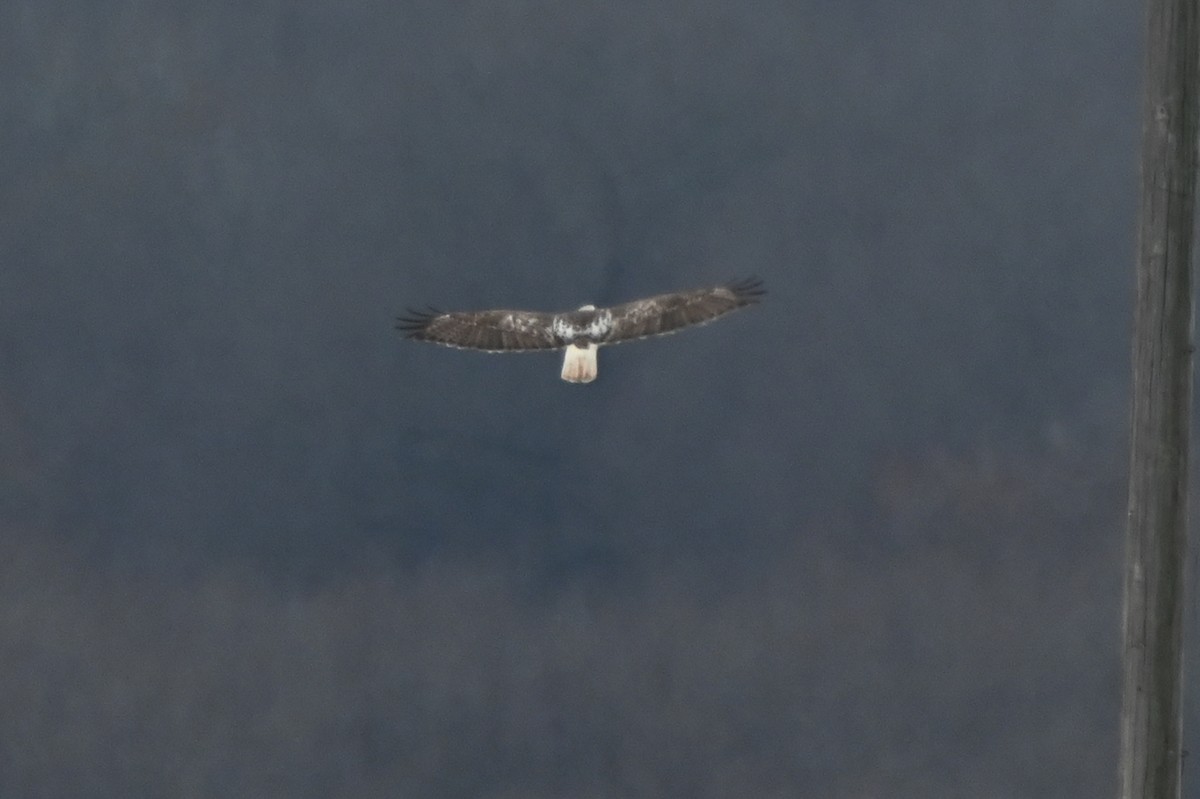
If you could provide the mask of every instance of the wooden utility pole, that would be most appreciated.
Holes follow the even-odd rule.
[[[1134,331],[1129,495],[1123,617],[1123,691],[1120,745],[1120,799],[1177,799],[1181,796],[1182,658],[1186,548],[1188,457],[1192,387],[1192,266],[1197,155],[1197,95],[1198,71],[1197,0],[1148,0],[1147,19],[1137,283]]]

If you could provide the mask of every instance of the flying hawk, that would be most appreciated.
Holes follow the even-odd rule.
[[[598,346],[671,333],[688,326],[705,324],[734,310],[758,303],[765,291],[759,279],[748,279],[714,287],[659,295],[607,308],[585,305],[574,311],[551,313],[510,310],[494,310],[444,313],[432,307],[424,311],[408,310],[408,316],[398,318],[396,327],[407,333],[407,337],[452,347],[497,352],[509,352],[566,349],[561,375],[563,380],[575,383],[590,383],[597,375],[597,350]]]

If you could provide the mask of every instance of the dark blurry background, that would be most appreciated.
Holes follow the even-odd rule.
[[[578,2],[9,0],[0,5],[0,795],[35,797],[1091,797],[1115,792],[1120,575],[1142,24],[1138,2],[583,0]],[[771,292],[763,306],[694,333],[601,351],[599,381],[584,388],[559,381],[559,355],[489,356],[406,342],[390,326],[404,306],[569,308],[714,283],[755,273]]]

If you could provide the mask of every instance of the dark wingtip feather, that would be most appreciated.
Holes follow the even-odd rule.
[[[414,337],[427,328],[431,321],[437,316],[441,315],[441,312],[434,309],[430,305],[429,310],[417,310],[410,308],[406,309],[407,316],[401,316],[396,318],[395,328],[408,333],[410,337]]]
[[[729,283],[728,288],[740,299],[750,302],[758,302],[760,297],[764,296],[767,292],[763,285],[763,281],[756,276],[752,275],[749,277]]]

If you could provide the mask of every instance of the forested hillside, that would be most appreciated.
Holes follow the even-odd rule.
[[[1114,789],[1121,550],[1140,53],[1138,10],[1117,2],[1042,4],[724,2],[208,3],[11,0],[0,9],[0,588],[0,794],[26,796],[865,797],[1091,797]],[[597,383],[562,384],[556,355],[486,356],[406,342],[391,326],[405,307],[570,309],[752,275],[770,290],[762,306],[682,336],[603,349]]]

